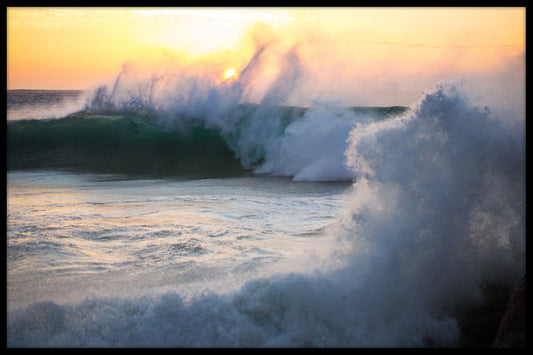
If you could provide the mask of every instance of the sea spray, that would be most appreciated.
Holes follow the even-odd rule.
[[[423,95],[422,99],[402,116],[376,122],[371,119],[352,122],[350,111],[313,107],[287,126],[276,139],[278,150],[270,149],[262,166],[272,173],[294,174],[297,178],[326,177],[342,159],[332,163],[324,159],[325,171],[320,171],[317,159],[307,165],[305,153],[320,136],[311,134],[317,124],[321,132],[331,132],[331,140],[348,135],[345,151],[348,176],[356,179],[349,204],[351,212],[342,216],[330,232],[337,236],[337,252],[318,262],[339,264],[341,269],[306,274],[280,273],[250,280],[241,288],[219,292],[207,290],[188,297],[175,291],[129,296],[93,297],[75,304],[59,304],[47,301],[8,311],[7,324],[8,347],[40,346],[169,347],[174,346],[213,347],[314,347],[383,347],[456,346],[459,333],[454,315],[455,307],[480,301],[479,283],[484,280],[515,281],[524,270],[525,174],[523,133],[514,125],[508,126],[488,108],[472,105],[466,93],[451,85],[440,85]],[[301,164],[291,169],[291,152],[298,152]],[[320,158],[327,148],[312,151]],[[332,150],[336,152],[342,147],[335,144]]]
[[[303,118],[292,123],[287,127],[283,135],[269,144],[264,163],[254,171],[261,173],[267,173],[275,175],[292,176],[295,180],[320,181],[336,181],[345,180],[350,181],[354,179],[355,175],[345,167],[345,159],[344,152],[346,148],[346,141],[351,130],[356,124],[365,120],[366,114],[356,114],[348,109],[340,107],[313,107],[306,111]]]
[[[353,211],[345,225],[344,236],[353,241],[354,270],[366,270],[357,283],[363,293],[395,294],[384,302],[394,302],[399,309],[412,309],[436,320],[452,312],[454,308],[480,300],[480,284],[487,281],[513,284],[525,270],[525,157],[523,131],[510,129],[500,117],[493,116],[489,108],[472,106],[466,93],[456,86],[440,84],[426,94],[412,110],[401,118],[375,123],[354,129],[350,136],[350,146],[347,150],[348,164],[359,178],[354,187]],[[406,318],[407,323],[419,320]],[[361,254],[366,256],[363,264]]]

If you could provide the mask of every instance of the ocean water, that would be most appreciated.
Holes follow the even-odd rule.
[[[34,91],[8,91],[7,134],[7,347],[391,347],[458,346],[457,311],[481,302],[480,282],[493,281],[513,284],[525,271],[525,117],[518,104],[503,109],[479,104],[474,93],[456,84],[440,84],[427,90],[412,107],[350,107],[321,103],[307,107],[289,106],[267,94],[261,103],[242,102],[246,76],[231,84],[203,86],[194,81],[186,91],[136,81],[121,72],[113,87],[103,86],[90,92]]]

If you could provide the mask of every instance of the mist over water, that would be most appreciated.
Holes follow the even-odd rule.
[[[61,118],[80,110],[84,107],[87,99],[83,91],[75,90],[66,91],[58,90],[31,90],[32,94],[32,100],[28,102],[27,97],[28,90],[9,90],[7,93],[7,113],[6,118],[8,121],[29,119],[48,119]]]
[[[248,280],[241,286],[221,292],[209,287],[191,296],[171,289],[164,293],[127,296],[114,294],[63,304],[45,301],[8,311],[8,346],[249,347],[419,347],[431,342],[440,346],[457,346],[458,331],[454,309],[481,302],[480,283],[487,280],[513,284],[525,271],[525,122],[523,97],[511,98],[494,109],[487,105],[478,105],[478,94],[466,85],[444,82],[428,90],[405,113],[384,119],[371,110],[363,114],[328,100],[304,110],[287,109],[288,98],[299,90],[306,75],[295,47],[282,55],[279,74],[259,101],[247,106],[250,93],[269,47],[263,44],[234,81],[218,82],[214,76],[194,74],[185,67],[153,76],[126,65],[111,87],[101,86],[91,94],[83,110],[96,114],[131,112],[149,114],[159,128],[186,130],[192,123],[217,131],[244,169],[252,169],[254,173],[287,176],[298,181],[354,181],[344,208],[328,231],[334,246],[315,263],[324,265],[323,271],[304,273],[282,271]]]

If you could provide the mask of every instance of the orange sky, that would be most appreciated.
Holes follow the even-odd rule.
[[[336,90],[372,88],[376,93],[394,90],[398,93],[431,84],[439,78],[458,74],[492,70],[525,53],[525,8],[202,8],[7,8],[7,89],[88,89],[104,81],[113,79],[120,71],[125,61],[150,55],[163,50],[190,62],[206,56],[218,62],[221,78],[229,67],[234,67],[238,71],[254,53],[253,41],[259,36],[274,38],[279,50],[288,49],[297,44],[301,61],[317,82],[336,83]],[[264,24],[261,31],[254,31],[251,39],[247,34],[259,22]]]

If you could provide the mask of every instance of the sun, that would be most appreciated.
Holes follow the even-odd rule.
[[[234,68],[229,68],[231,69],[228,69],[225,73],[224,77],[227,79],[231,78],[235,76],[236,76],[236,72]]]

